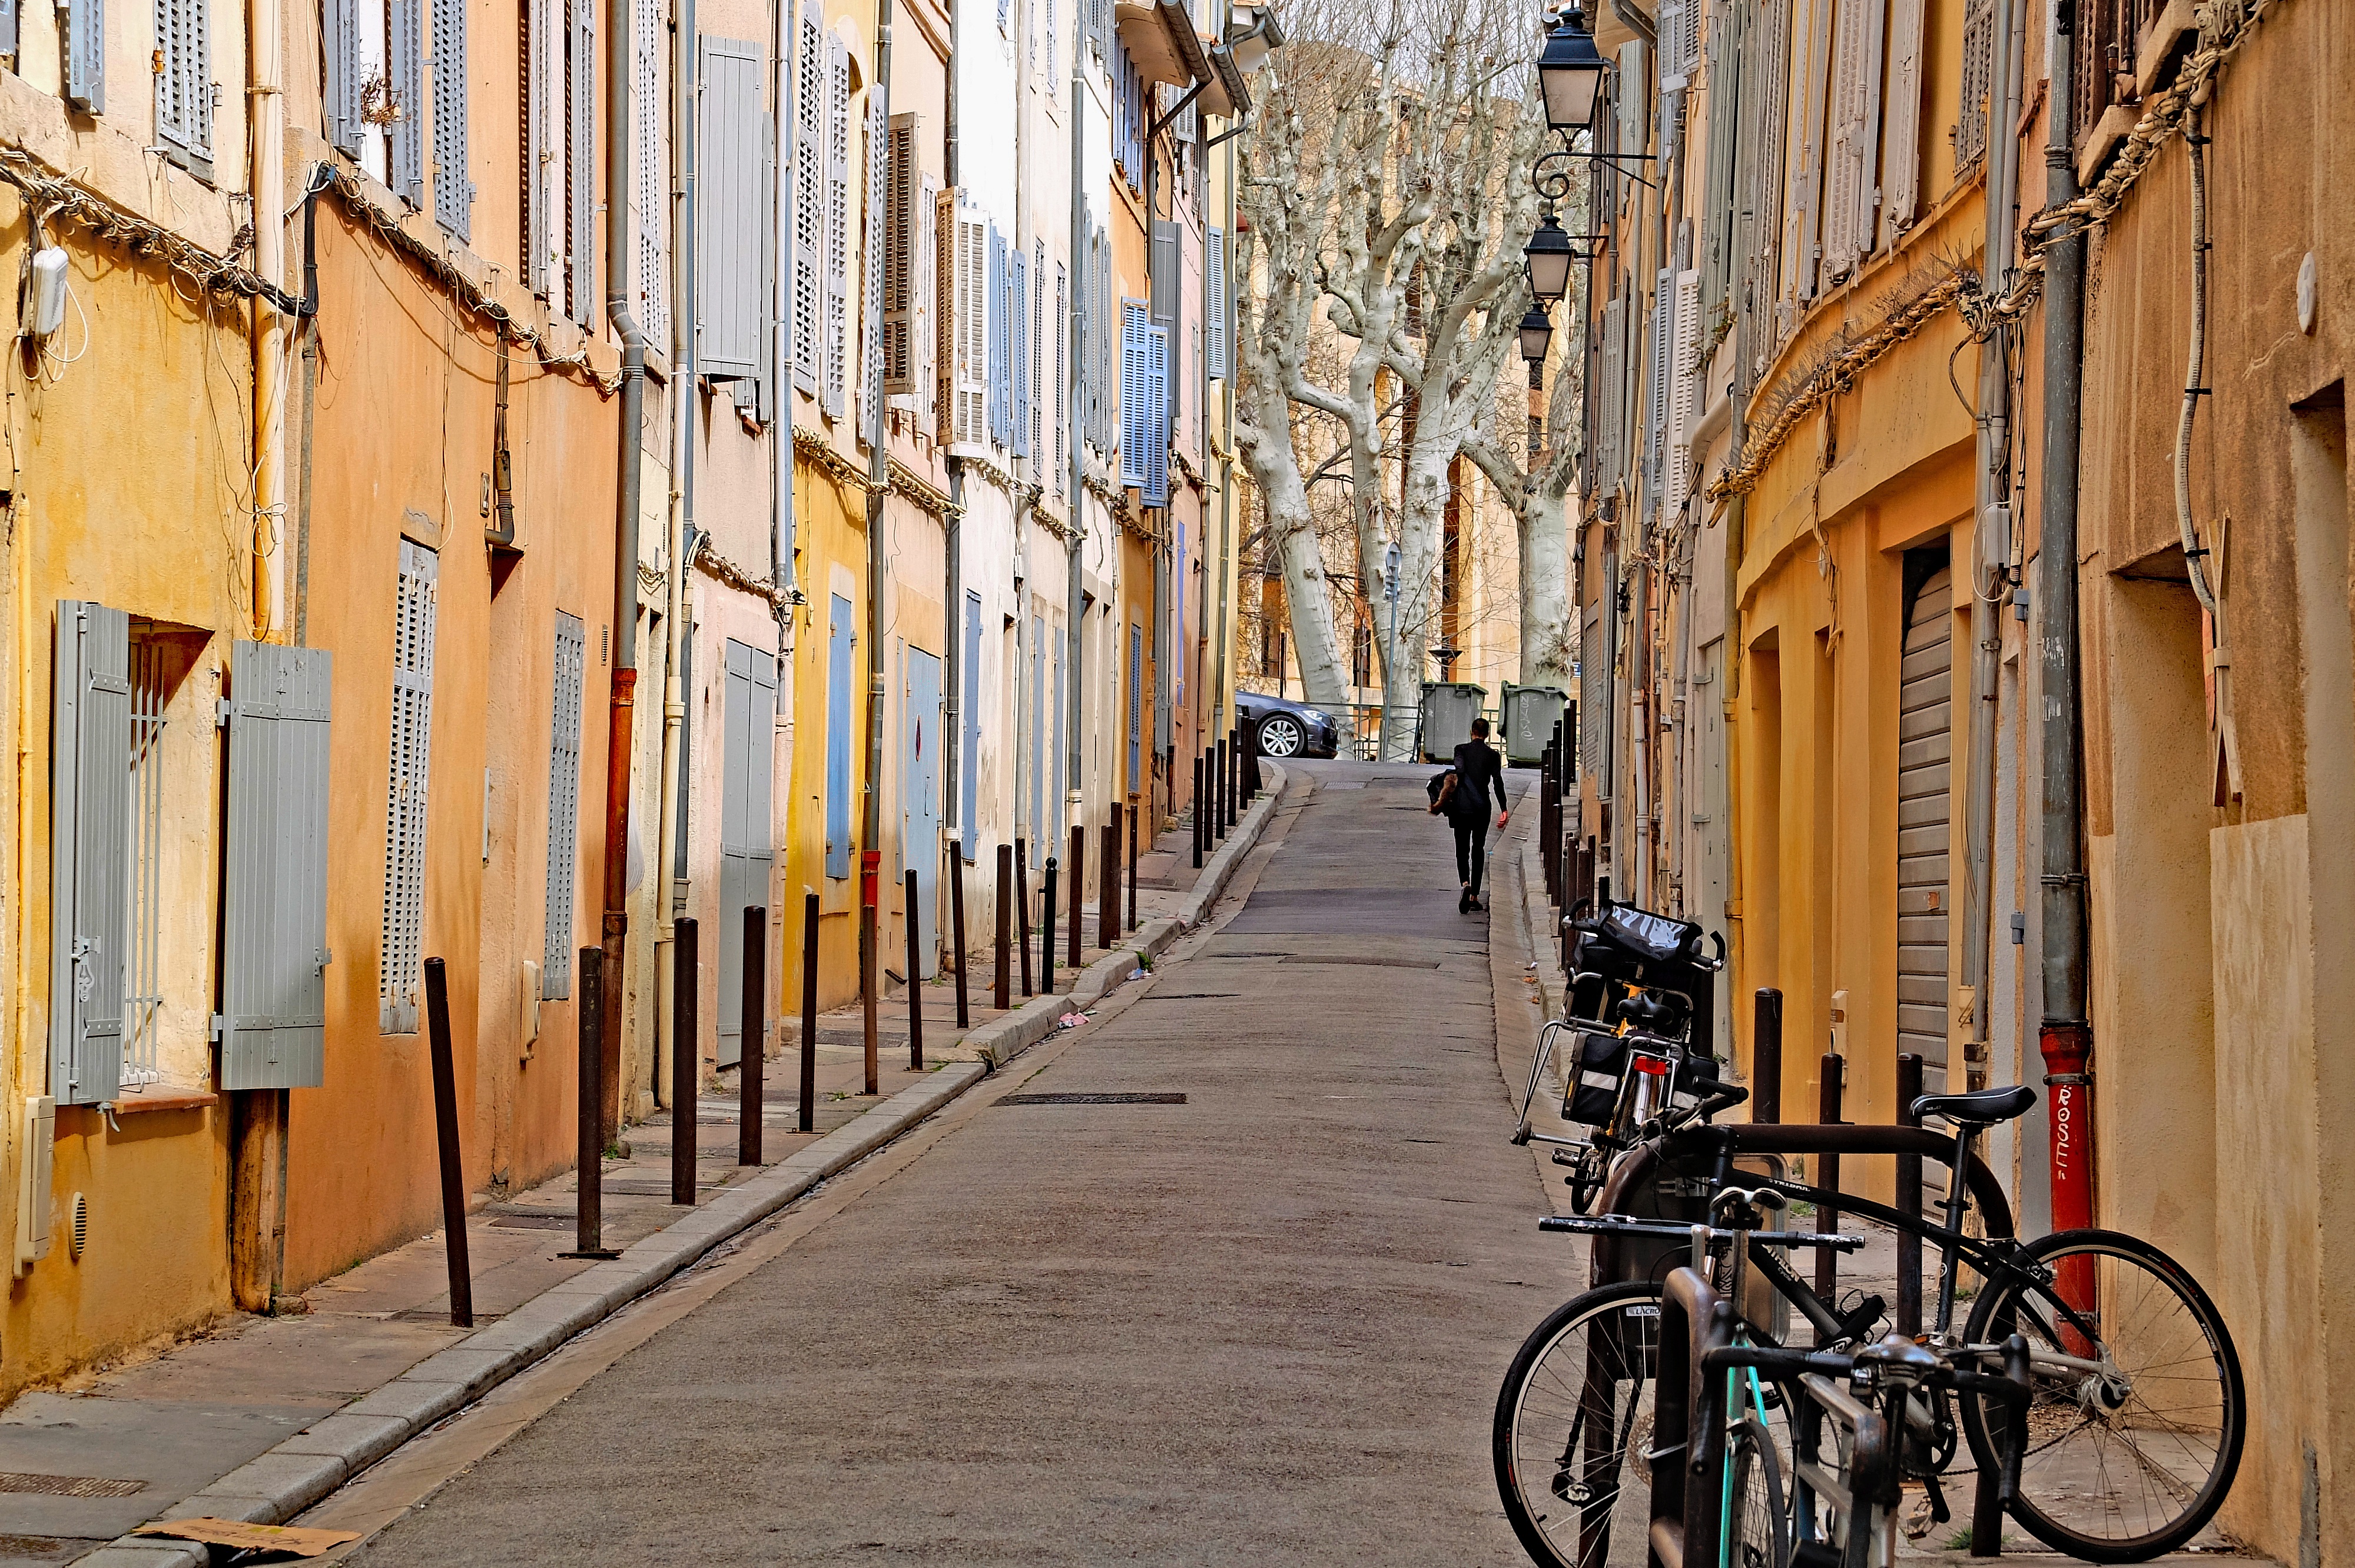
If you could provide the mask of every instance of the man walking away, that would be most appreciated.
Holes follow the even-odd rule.
[[[1455,786],[1446,798],[1446,813],[1455,831],[1456,860],[1463,889],[1459,898],[1459,914],[1486,906],[1481,897],[1487,824],[1487,801],[1492,789],[1498,805],[1497,826],[1503,827],[1509,820],[1508,800],[1502,780],[1502,758],[1487,741],[1489,726],[1485,718],[1475,718],[1470,725],[1470,738],[1454,750]]]

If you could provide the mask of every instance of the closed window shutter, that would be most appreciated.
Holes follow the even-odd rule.
[[[406,539],[400,543],[393,648],[394,673],[388,781],[388,828],[379,961],[380,1029],[387,1033],[412,1033],[418,1029],[431,750],[432,687],[435,638],[438,556]]]
[[[759,376],[766,311],[762,284],[763,165],[762,49],[758,43],[706,36],[700,39],[701,112],[698,209],[698,335],[697,368],[714,382]]]
[[[1740,83],[1740,12],[1731,5],[1721,7],[1710,32],[1707,106],[1709,134],[1705,176],[1703,249],[1704,299],[1712,315],[1728,296],[1735,203],[1736,121],[1742,111]]]
[[[826,775],[826,780],[825,870],[828,878],[847,878],[850,865],[851,760],[850,754],[853,690],[853,663],[857,648],[851,602],[841,595],[831,595],[828,652]]]
[[[992,249],[990,227],[960,191],[943,198],[943,212],[952,214],[954,269],[944,293],[953,307],[950,322],[953,441],[976,449],[990,440],[995,421],[993,324],[995,291],[988,286]]]
[[[595,0],[571,0],[571,25],[569,35],[567,193],[568,231],[564,312],[571,320],[586,326],[595,308],[594,271],[597,244],[595,74],[596,69]]]
[[[1046,0],[1044,10],[1045,37],[1045,72],[1049,93],[1053,93],[1055,84],[1060,79],[1059,58],[1060,32],[1060,15],[1056,0]]]
[[[976,860],[979,840],[977,809],[982,737],[982,701],[983,602],[980,593],[967,590],[964,608],[962,677],[964,690],[961,721],[964,737],[959,762],[960,816],[963,827],[960,849],[968,864]]]
[[[357,160],[360,156],[364,126],[360,101],[362,79],[357,0],[325,0],[323,11],[324,49],[325,73],[325,114],[329,137],[333,146]]]
[[[987,377],[986,418],[987,440],[1002,447],[1006,441],[1007,400],[1008,389],[1007,373],[1007,323],[1005,307],[1006,246],[992,223],[987,226],[987,255],[984,293]]]
[[[1625,301],[1614,298],[1606,302],[1604,313],[1602,366],[1598,400],[1597,468],[1604,491],[1611,489],[1620,471],[1620,409],[1616,391],[1623,376]]]
[[[1009,325],[1008,366],[1011,386],[1009,446],[1012,456],[1027,459],[1031,456],[1031,330],[1028,259],[1018,247],[1010,251],[1006,316]]]
[[[1035,461],[1045,461],[1048,450],[1044,429],[1049,397],[1046,354],[1048,340],[1045,317],[1049,267],[1044,242],[1036,244],[1028,293],[1030,366],[1029,380],[1031,407],[1028,453]]]
[[[544,297],[549,293],[555,246],[551,215],[554,209],[558,162],[551,150],[552,108],[559,58],[552,27],[562,0],[520,0],[519,12],[522,77],[522,138],[519,190],[522,277],[527,289]],[[336,11],[349,8],[357,0],[325,0],[328,32],[325,48],[328,65],[327,108],[331,138],[340,132],[337,97]]]
[[[1095,334],[1101,422],[1104,453],[1109,459],[1118,447],[1121,419],[1119,357],[1123,348],[1114,329],[1115,307],[1125,308],[1114,289],[1109,236],[1100,226],[1096,235],[1096,262],[1098,278],[1097,313]]]
[[[634,0],[633,6],[633,54],[636,109],[634,115],[635,296],[641,322],[651,340],[667,349],[672,340],[666,273],[668,203],[664,174],[663,105],[664,21],[657,0]],[[434,0],[439,5],[462,5],[464,0]]]
[[[1059,261],[1054,267],[1053,410],[1052,493],[1059,497],[1064,494],[1068,464],[1067,402],[1069,310],[1067,268]]]
[[[1776,313],[1783,281],[1779,269],[1785,228],[1790,0],[1767,0],[1756,15],[1756,89],[1745,96],[1757,108],[1744,163],[1746,228],[1737,254],[1747,257],[1747,303],[1755,345],[1750,350],[1751,361],[1740,367],[1746,387],[1756,373],[1755,361],[1778,336]]]
[[[1867,10],[1878,13],[1880,0],[1840,0],[1835,25],[1831,89],[1832,130],[1828,153],[1822,216],[1822,287],[1852,271],[1859,252],[1858,219],[1869,149],[1864,145],[1868,26]]]
[[[1922,106],[1924,0],[1891,0],[1885,130],[1881,152],[1881,245],[1890,246],[1915,222],[1919,200],[1920,175],[1919,142]]]
[[[549,770],[549,800],[544,936],[541,996],[547,1000],[570,997],[577,894],[579,814],[585,663],[585,623],[579,618],[559,610],[555,617],[552,708]]]
[[[884,119],[880,95],[869,95],[865,120],[867,163],[864,237],[860,260],[862,305],[859,335],[859,419],[863,440],[870,445],[881,439],[883,405],[881,372],[884,276],[887,256],[885,198],[888,181],[889,127]]]
[[[766,1044],[761,1033],[745,1041],[742,1022],[743,910],[769,906],[773,860],[773,765],[777,688],[775,656],[730,638],[724,645],[722,768],[720,810],[719,969],[718,1032],[722,1063],[736,1058],[748,1044],[758,1049]]]
[[[1617,121],[1618,150],[1629,154],[1640,154],[1648,143],[1648,98],[1640,85],[1646,80],[1646,47],[1638,40],[1623,44],[1618,50],[1617,91]]]
[[[219,1086],[226,1090],[320,1086],[324,1081],[325,986],[333,658],[326,651],[239,641],[233,646],[228,744],[228,813],[222,916],[222,1023]]]
[[[823,238],[826,218],[826,39],[823,32],[821,0],[804,0],[795,96],[794,311],[794,380],[801,391],[815,397],[818,389],[824,321]]]
[[[1141,302],[1123,299],[1119,383],[1119,473],[1122,485],[1142,487],[1147,483],[1146,455],[1147,446],[1146,425],[1150,410],[1146,305]]]
[[[776,231],[774,223],[768,221],[777,172],[775,136],[778,122],[762,112],[758,118],[761,155],[757,175],[756,239],[758,264],[752,287],[754,332],[757,347],[754,372],[733,382],[733,403],[739,411],[765,428],[775,418],[775,325],[773,307],[776,291]]]
[[[63,600],[59,604],[53,695],[51,808],[51,953],[49,1093],[61,1104],[93,1104],[112,1099],[119,1089],[124,1044],[125,959],[129,931],[132,713],[128,615],[93,603]]]
[[[212,96],[208,48],[209,20],[208,0],[155,0],[155,10],[159,71],[155,76],[156,135],[159,143],[208,165],[211,156]]]
[[[389,164],[392,187],[411,208],[421,207],[424,198],[423,122],[425,113],[423,78],[422,0],[389,0],[390,83],[394,101]]]
[[[1674,301],[1672,274],[1664,268],[1657,272],[1652,302],[1643,408],[1646,462],[1654,503],[1659,501],[1663,472],[1662,459],[1669,404],[1668,385],[1672,347]]]
[[[104,87],[105,41],[102,0],[66,0],[61,25],[65,96],[73,106],[93,115],[106,112]]]
[[[840,39],[828,36],[826,111],[826,177],[824,242],[825,297],[824,369],[821,391],[825,413],[837,420],[844,416],[848,390],[849,328],[848,297],[850,250],[850,144],[851,128],[848,51]]]
[[[1128,670],[1127,736],[1128,743],[1128,778],[1131,789],[1135,790],[1141,773],[1142,703],[1143,667],[1141,627],[1132,624],[1130,628]]]
[[[1688,496],[1690,466],[1689,451],[1694,430],[1695,404],[1700,380],[1692,365],[1700,348],[1701,278],[1700,271],[1688,270],[1678,275],[1675,291],[1672,347],[1668,371],[1668,437],[1662,488],[1663,518],[1671,522]]]
[[[920,429],[927,435],[936,434],[933,403],[938,344],[936,320],[940,297],[936,281],[937,264],[941,252],[937,218],[941,193],[936,180],[929,175],[922,176],[914,209],[915,238],[912,248],[914,285],[911,310],[914,326],[911,336],[915,370],[911,389]]]
[[[1167,328],[1156,325],[1146,328],[1147,411],[1145,422],[1146,449],[1143,465],[1145,476],[1145,504],[1165,508],[1168,503],[1170,338]]]
[[[1215,382],[1230,376],[1228,281],[1225,234],[1221,228],[1214,227],[1208,228],[1205,240],[1205,312],[1207,329],[1208,377]]]
[[[434,207],[437,223],[462,239],[468,239],[474,189],[469,172],[466,0],[432,0],[433,101]]]
[[[1957,122],[1952,134],[1958,176],[1985,155],[1988,138],[1989,100],[1993,78],[1994,17],[1993,0],[1968,0],[1965,14],[1961,57],[1961,81]],[[2076,129],[2081,135],[2091,126],[2090,119],[2081,115]]]
[[[887,170],[885,257],[883,270],[883,369],[886,393],[898,397],[915,390],[918,379],[917,345],[919,341],[918,302],[922,297],[918,282],[919,146],[920,119],[911,112],[891,116]]]

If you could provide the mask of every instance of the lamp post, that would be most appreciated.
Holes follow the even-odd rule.
[[[1384,557],[1383,594],[1388,605],[1388,624],[1385,640],[1383,726],[1383,751],[1387,757],[1390,753],[1389,718],[1392,708],[1393,683],[1399,679],[1396,664],[1396,621],[1399,595],[1400,546],[1394,541],[1386,546]]]

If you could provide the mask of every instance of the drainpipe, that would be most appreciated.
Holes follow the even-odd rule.
[[[2093,1042],[2087,1010],[2085,881],[2082,841],[2082,779],[2077,564],[2085,232],[2079,227],[2060,230],[2045,248],[2044,416],[2041,517],[2035,586],[2042,696],[2041,1054],[2045,1064],[2051,1160],[2051,1224],[2056,1230],[2088,1225],[2093,1220],[2093,1135],[2089,1063]],[[2048,96],[2047,206],[2061,207],[2080,194],[2072,155],[2069,117],[2070,36],[2062,33]]]
[[[1214,674],[1210,690],[1211,714],[1209,736],[1214,738],[1226,733],[1228,661],[1231,639],[1229,620],[1234,574],[1233,505],[1234,473],[1233,392],[1237,355],[1231,332],[1227,387],[1219,409],[1226,455],[1220,459],[1220,545],[1216,557],[1218,602]],[[1236,152],[1231,139],[1226,150],[1226,173],[1221,210],[1231,256],[1236,247],[1234,220]]]
[[[962,546],[962,510],[964,488],[964,461],[950,455],[945,461],[947,493],[952,504],[944,522],[944,686],[943,750],[943,819],[971,832],[978,826],[960,821],[963,798],[960,769],[963,764],[964,607]],[[956,189],[959,167],[957,31],[957,5],[952,1],[945,6],[952,57],[945,73],[943,184],[950,191]],[[1017,595],[1017,696],[1013,712],[1018,715],[1022,615],[1018,591]],[[1025,748],[1016,746],[1018,808],[1021,795],[1018,778]],[[950,432],[943,432],[942,446],[946,447]]]
[[[658,1101],[673,1079],[664,1068],[677,1050],[698,1051],[698,1042],[676,1039],[672,944],[687,873],[686,850],[688,779],[683,733],[687,711],[682,671],[686,651],[687,555],[694,538],[694,425],[698,344],[696,281],[696,113],[699,100],[696,0],[677,0],[673,46],[674,161],[672,274],[673,329],[669,396],[672,483],[667,512],[663,730],[656,842],[674,862],[672,875],[655,884],[655,1025],[662,1045],[653,1077]]]
[[[865,956],[866,984],[874,987],[868,1008],[871,1030],[874,996],[879,995],[881,962],[879,948],[879,871],[882,855],[882,815],[880,791],[883,758],[885,668],[883,649],[884,537],[885,492],[890,471],[882,376],[868,376],[872,397],[867,410],[870,440],[869,484],[867,501],[866,606],[868,707],[861,868],[862,940],[869,949]],[[874,76],[868,92],[880,101],[876,120],[888,128],[893,0],[878,0]],[[877,349],[876,324],[861,321],[861,363]]]
[[[1085,316],[1080,303],[1083,291],[1075,285],[1067,293],[1072,328],[1069,334],[1070,384],[1075,389],[1066,408],[1070,471],[1070,517],[1067,540],[1067,609],[1068,804],[1071,821],[1078,822],[1082,798],[1083,619],[1085,606],[1082,565],[1086,530],[1083,451],[1075,420],[1082,399],[1076,392],[1084,383]],[[1085,255],[1085,140],[1082,130],[1087,105],[1084,71],[1085,40],[1073,49],[1071,83],[1071,252],[1075,281]],[[1040,855],[1051,851],[1050,842],[1041,847]],[[1149,275],[1150,233],[1148,227],[1147,246]]]
[[[792,289],[798,123],[794,96],[798,83],[793,66],[796,6],[773,5],[773,101],[776,116],[772,222],[773,252],[776,258],[772,282],[772,395],[774,399],[769,452],[773,497],[771,538],[772,582],[783,602],[772,605],[778,622],[781,653],[791,652],[791,603],[800,599],[795,569],[794,453],[792,429],[793,371],[794,357]],[[781,664],[780,710],[790,708],[782,687],[785,673]]]
[[[2008,575],[2009,477],[2011,415],[2006,347],[2010,328],[2001,325],[1981,350],[1976,512],[1972,569],[1974,647],[1971,688],[1962,981],[1971,1000],[1966,1075],[1987,1076],[1990,1000],[1987,993],[1991,933],[1992,841],[1994,832],[2002,604]],[[1991,90],[1982,282],[1990,293],[2001,291],[2011,272],[2017,207],[2017,140],[2009,131],[2020,114],[2023,29],[2018,0],[1995,0],[1993,23],[1998,79]]]
[[[275,305],[255,302],[255,489],[251,546],[251,629],[255,639],[267,641],[285,624],[283,572],[278,569],[287,519],[286,317]],[[273,285],[283,285],[285,263],[285,105],[281,85],[282,14],[280,0],[252,0],[250,53],[252,127],[250,190],[254,200],[255,271]]]
[[[602,1058],[604,1085],[603,1133],[609,1143],[618,1130],[621,1046],[624,1012],[629,843],[634,688],[637,677],[635,634],[646,338],[629,304],[631,143],[631,8],[628,0],[609,0],[607,7],[606,313],[622,346],[617,467],[616,517],[604,858]]]

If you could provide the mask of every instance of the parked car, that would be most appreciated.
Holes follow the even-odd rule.
[[[1260,754],[1266,757],[1330,758],[1337,757],[1339,738],[1338,726],[1329,715],[1304,702],[1247,692],[1236,694],[1236,712],[1241,724],[1257,734]]]

